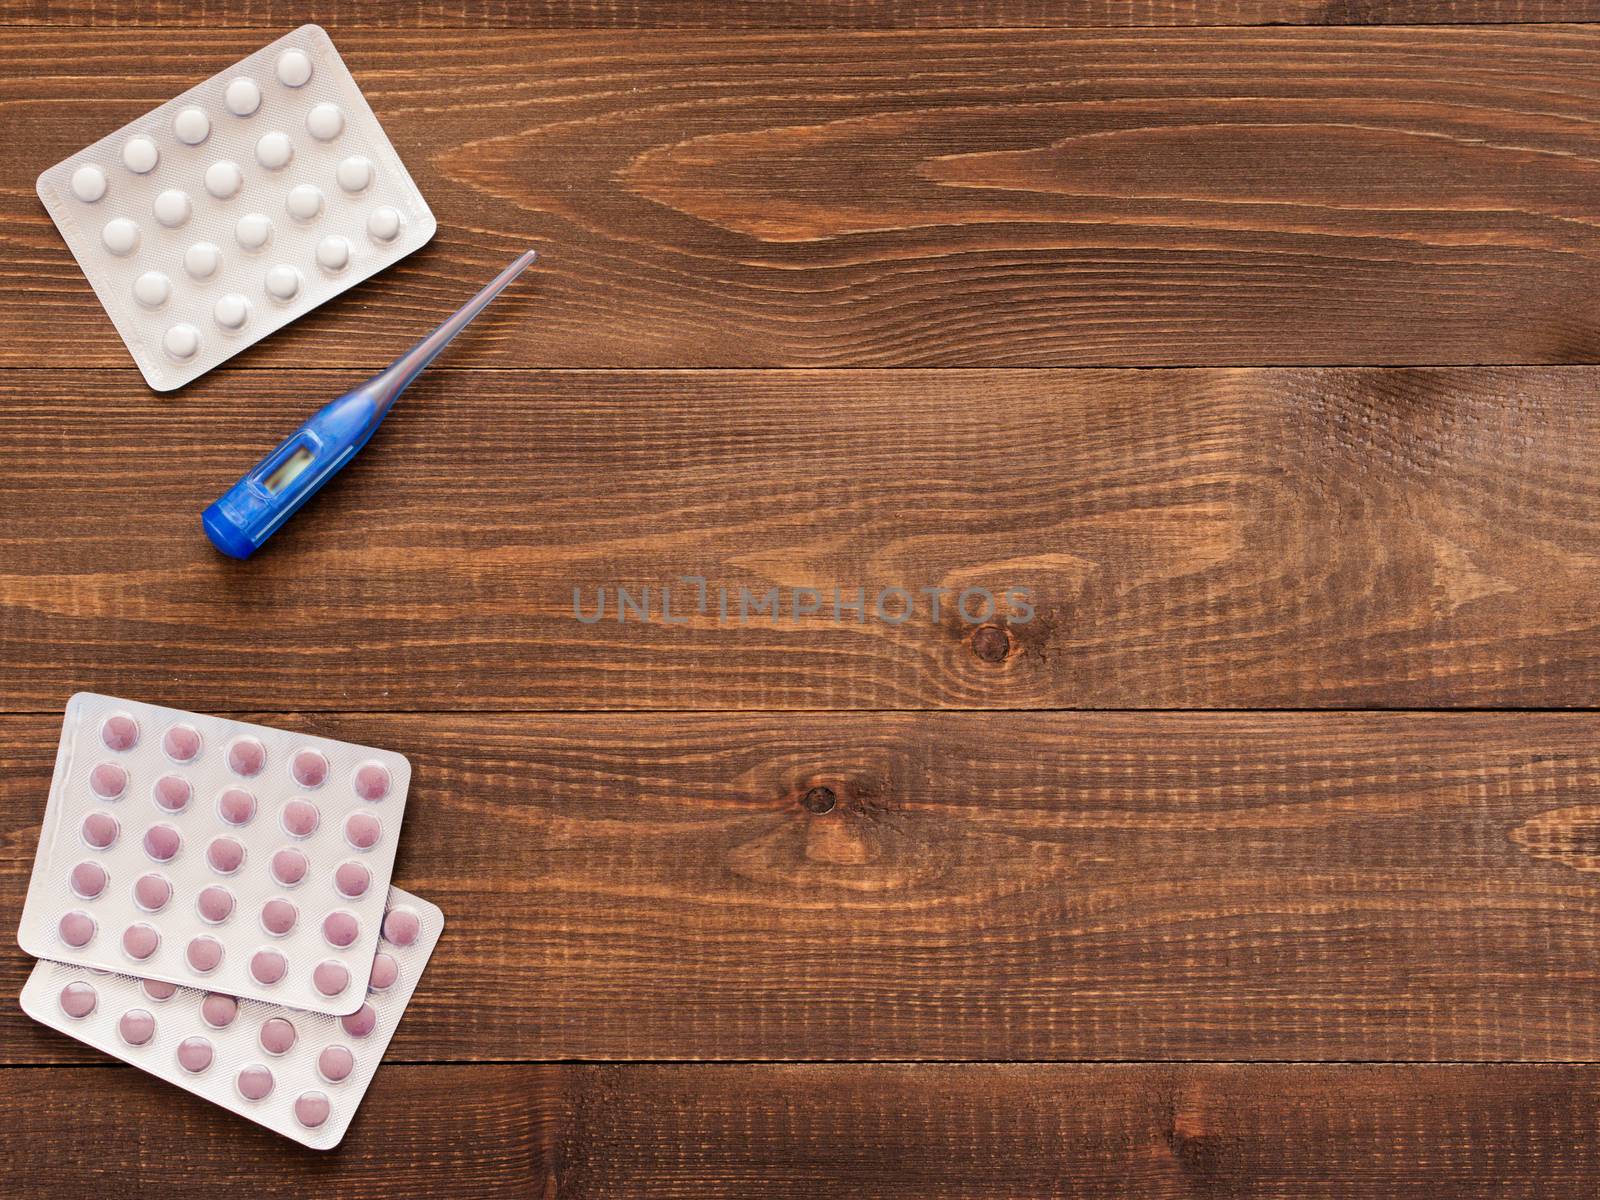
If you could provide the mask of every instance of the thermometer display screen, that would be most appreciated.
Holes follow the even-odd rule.
[[[287,458],[262,482],[269,494],[275,495],[279,494],[308,468],[315,457],[309,448],[302,445]]]

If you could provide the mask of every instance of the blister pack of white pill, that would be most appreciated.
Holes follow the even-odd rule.
[[[337,1017],[49,961],[38,962],[23,989],[20,1006],[31,1018],[316,1150],[338,1145],[367,1090],[441,934],[444,916],[434,904],[391,888],[383,938],[374,960],[369,995],[355,1014]]]
[[[434,234],[437,222],[323,28],[307,24],[40,174],[36,190],[151,387],[164,392],[187,383],[284,325],[424,245]]]
[[[395,752],[91,693],[78,693],[67,706],[36,858],[17,937],[22,949],[34,956],[337,1015],[355,1011],[362,1002],[373,959],[409,788],[410,762]]]

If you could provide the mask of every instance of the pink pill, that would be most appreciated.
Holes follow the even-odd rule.
[[[328,1097],[323,1092],[312,1090],[301,1094],[295,1101],[294,1112],[297,1121],[305,1128],[314,1129],[324,1124],[330,1115],[331,1107]]]
[[[126,751],[134,747],[139,739],[139,726],[133,718],[125,714],[114,714],[105,720],[101,728],[102,740],[109,749],[119,752]]]
[[[296,838],[305,838],[315,832],[320,822],[320,812],[315,804],[305,799],[295,799],[288,802],[281,812],[280,823],[285,832]]]
[[[223,947],[216,939],[204,935],[192,938],[186,949],[186,957],[189,965],[196,973],[205,974],[217,969],[223,958]]]
[[[405,947],[410,946],[416,939],[420,931],[420,922],[415,912],[408,908],[395,908],[385,915],[381,933],[385,939],[396,946]]]
[[[345,836],[350,845],[356,849],[365,850],[376,845],[381,834],[381,826],[377,818],[368,813],[359,812],[351,814],[345,825]]]
[[[155,1032],[155,1019],[147,1009],[134,1008],[125,1012],[119,1020],[118,1027],[119,1035],[125,1043],[131,1046],[142,1046],[150,1042]]]
[[[114,800],[120,798],[126,791],[128,775],[124,768],[114,763],[100,763],[92,769],[89,779],[89,785],[93,793],[98,797],[105,800]]]
[[[347,948],[358,939],[360,930],[357,918],[351,913],[340,910],[328,914],[323,923],[323,934],[328,943],[337,948]]]
[[[250,961],[250,973],[257,982],[266,985],[277,984],[284,976],[287,969],[287,960],[283,954],[275,950],[263,949],[255,952]]]
[[[192,1074],[201,1073],[209,1068],[213,1060],[213,1048],[211,1042],[203,1036],[193,1036],[183,1040],[178,1047],[176,1056],[181,1069]]]
[[[231,742],[227,751],[227,762],[233,772],[244,777],[253,777],[261,772],[266,762],[266,750],[260,741],[252,737],[240,737]]]
[[[256,1101],[264,1099],[273,1091],[274,1081],[271,1071],[263,1065],[253,1064],[242,1068],[237,1077],[236,1084],[239,1093],[245,1100]]]
[[[175,858],[181,847],[181,838],[176,828],[166,824],[151,825],[146,831],[143,840],[144,850],[151,859],[158,862],[167,862]]]
[[[270,899],[264,904],[261,914],[261,924],[266,931],[275,936],[283,936],[290,932],[297,924],[298,916],[297,906],[285,898],[278,897]]]
[[[207,848],[207,860],[212,869],[221,874],[230,875],[239,870],[245,859],[245,847],[234,838],[223,836],[214,839]]]
[[[172,886],[169,880],[157,873],[148,873],[141,876],[135,881],[133,892],[136,905],[145,911],[158,912],[164,909],[171,899]]]
[[[85,818],[82,827],[82,839],[92,848],[100,850],[109,849],[118,839],[120,831],[119,823],[111,814],[99,811],[89,813]]]
[[[330,1045],[323,1049],[318,1058],[318,1072],[323,1079],[331,1083],[338,1083],[348,1078],[354,1067],[354,1056],[348,1048],[341,1045]]]
[[[304,878],[308,868],[308,860],[304,853],[294,848],[284,848],[274,852],[270,862],[270,872],[276,881],[286,887],[294,887]]]
[[[369,990],[378,992],[385,991],[395,983],[399,974],[398,959],[386,952],[380,951],[374,956],[369,982]]]
[[[69,1017],[81,1019],[94,1011],[97,1006],[97,992],[93,986],[84,982],[73,982],[65,986],[60,993],[60,1007]]]
[[[152,789],[154,801],[163,810],[174,813],[181,812],[189,804],[192,794],[192,788],[188,781],[180,775],[170,774],[159,777],[155,782]]]
[[[212,885],[203,889],[197,896],[196,905],[197,911],[203,920],[211,924],[219,924],[228,920],[234,911],[235,901],[232,891],[220,885]]]
[[[154,926],[140,922],[128,926],[125,930],[122,939],[123,948],[128,956],[138,961],[144,961],[154,954],[160,944],[160,936]]]
[[[168,729],[163,738],[163,750],[169,759],[180,764],[192,762],[198,757],[202,746],[201,736],[191,725],[179,724]]]
[[[209,1026],[215,1029],[225,1028],[231,1024],[237,1015],[237,1001],[233,997],[218,993],[208,993],[201,1002],[201,1019]]]
[[[148,998],[158,1002],[163,1002],[171,998],[177,992],[177,985],[168,982],[156,980],[142,980],[141,989]]]
[[[354,789],[359,797],[368,801],[380,801],[388,795],[391,787],[391,777],[386,767],[378,763],[365,763],[357,769],[354,779]]]
[[[179,774],[164,774],[150,788],[150,795],[155,798],[155,806],[171,813],[182,813],[189,805],[189,799],[195,793],[187,780]]]
[[[259,1035],[260,1046],[266,1053],[276,1056],[282,1055],[292,1048],[296,1040],[296,1031],[292,1023],[282,1017],[273,1017],[264,1022]]]
[[[75,894],[84,899],[91,900],[97,897],[104,891],[108,881],[107,871],[100,864],[92,861],[83,861],[73,867],[70,878],[70,887]]]
[[[218,794],[217,809],[220,819],[233,826],[241,826],[247,824],[253,817],[256,811],[256,801],[254,795],[242,787],[230,786]]]
[[[364,1038],[372,1032],[376,1024],[376,1010],[370,1002],[364,1004],[354,1013],[341,1017],[340,1022],[346,1033],[355,1038]]]
[[[344,862],[336,869],[334,879],[336,889],[340,895],[353,899],[363,896],[370,886],[371,872],[363,865],[356,862]]]
[[[317,965],[313,972],[313,984],[319,994],[330,997],[338,995],[349,986],[349,970],[341,963],[331,960],[325,960]]]
[[[310,749],[303,749],[295,754],[291,762],[291,774],[300,786],[310,789],[320,787],[326,780],[329,769],[328,761],[320,752]]]
[[[60,920],[58,930],[61,941],[69,947],[80,948],[88,944],[95,935],[96,925],[93,919],[86,913],[77,910],[66,913]]]

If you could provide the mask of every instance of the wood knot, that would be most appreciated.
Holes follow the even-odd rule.
[[[808,811],[814,814],[824,814],[833,810],[837,802],[837,796],[831,788],[824,786],[810,788],[801,798],[800,803]]]
[[[990,664],[1001,664],[1010,653],[1011,639],[1007,631],[1002,627],[994,625],[982,625],[973,632],[971,643],[973,652],[981,660]]]

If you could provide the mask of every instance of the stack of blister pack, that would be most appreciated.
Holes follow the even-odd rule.
[[[407,759],[393,752],[82,692],[69,701],[18,940],[39,961],[22,991],[22,1008],[37,1020],[315,1149],[339,1143],[371,1081],[444,927],[438,907],[389,885],[411,776]]]

